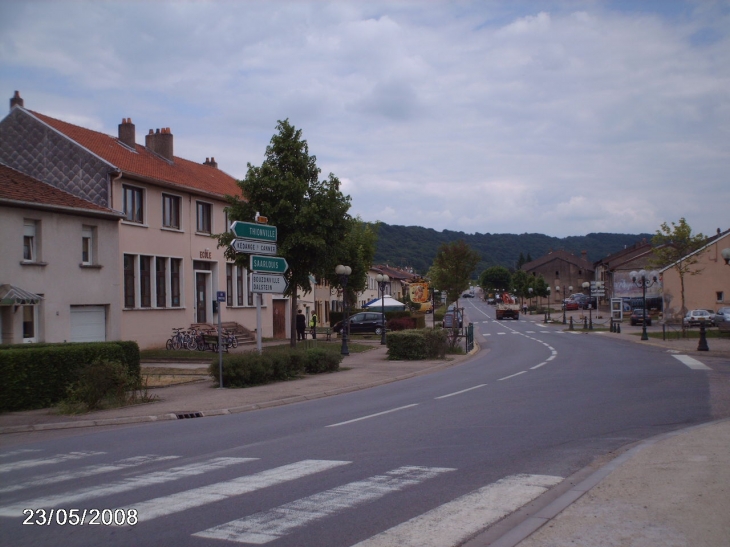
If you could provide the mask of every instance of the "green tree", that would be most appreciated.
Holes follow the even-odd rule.
[[[652,266],[660,268],[670,266],[677,272],[680,280],[681,304],[681,314],[685,315],[687,311],[685,303],[685,277],[696,275],[702,272],[702,268],[695,267],[699,259],[699,255],[691,255],[706,243],[707,239],[702,233],[692,234],[692,229],[684,218],[680,218],[677,225],[671,221],[671,228],[665,221],[652,239],[654,257],[651,262]]]
[[[471,276],[480,260],[479,254],[468,246],[462,239],[455,242],[445,243],[440,246],[429,273],[431,279],[435,287],[447,293],[447,297],[450,302],[457,301],[462,292],[469,288]]]
[[[507,268],[500,266],[493,266],[483,271],[479,278],[479,284],[486,296],[489,291],[496,291],[497,293],[501,293],[510,289],[512,281],[512,276]]]
[[[356,302],[356,294],[367,289],[367,273],[373,263],[377,241],[378,224],[365,222],[358,217],[349,219],[346,233],[335,254],[335,263],[351,266],[352,272],[348,279],[347,290],[347,296],[348,302]],[[331,286],[339,286],[340,280],[332,267],[324,276]]]
[[[311,291],[310,276],[323,277],[333,271],[351,225],[351,218],[348,213],[351,198],[342,194],[339,180],[332,174],[325,180],[319,181],[320,170],[316,165],[316,157],[309,154],[308,142],[302,139],[302,132],[286,120],[277,122],[277,130],[266,149],[265,159],[260,167],[249,164],[246,177],[238,183],[244,199],[229,195],[227,211],[230,220],[252,221],[257,212],[269,218],[270,224],[278,227],[278,254],[287,260],[289,268],[285,275],[288,283],[287,296],[291,296],[291,344],[296,345],[295,324],[298,290]],[[226,256],[248,267],[248,255],[238,254],[230,247],[226,251]],[[218,235],[219,246],[229,245],[234,236],[230,233]]]
[[[516,270],[520,270],[521,268],[527,261],[524,256],[522,252],[520,252],[520,254],[516,264]]]
[[[512,279],[512,289],[516,296],[523,299],[529,296],[529,289],[532,277],[526,272],[522,270],[518,270],[513,274]]]

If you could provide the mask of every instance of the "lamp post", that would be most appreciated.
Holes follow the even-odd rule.
[[[533,289],[534,288],[530,287],[528,289],[530,305],[530,309],[532,306],[532,299]],[[531,313],[531,310],[530,311]]]
[[[647,312],[646,301],[646,289],[654,284],[658,281],[658,275],[656,271],[648,272],[642,269],[639,272],[633,271],[629,273],[635,285],[642,288],[643,309],[642,316],[642,333],[641,340],[646,341],[648,338],[646,327],[646,316]]]
[[[342,327],[342,338],[341,355],[349,355],[349,349],[347,345],[347,341],[349,333],[349,327],[348,306],[346,290],[349,276],[352,272],[351,267],[342,265],[336,265],[335,272],[339,277],[343,293],[343,311],[344,313]]]
[[[375,278],[378,283],[379,288],[381,295],[381,310],[382,314],[381,319],[381,345],[386,345],[386,335],[385,316],[384,303],[385,289],[390,280],[389,275],[380,273]]]
[[[730,248],[726,248],[721,251],[721,255],[725,261],[726,265],[730,265]]]
[[[588,303],[589,311],[589,330],[593,330],[592,319],[592,288],[590,282],[584,282],[582,285],[583,289],[587,289],[589,297]]]
[[[551,288],[549,285],[546,289],[547,293],[547,320],[549,321],[551,320],[550,309],[550,304]]]

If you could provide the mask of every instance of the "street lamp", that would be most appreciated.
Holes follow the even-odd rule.
[[[589,297],[588,303],[589,311],[589,330],[593,330],[592,319],[592,288],[590,282],[582,282],[583,289],[587,289]]]
[[[549,285],[546,289],[547,293],[547,320],[549,321],[551,320],[550,309],[550,304],[551,288]]]
[[[642,333],[641,340],[646,341],[648,338],[646,327],[646,316],[647,312],[646,301],[646,289],[654,284],[658,282],[658,275],[657,271],[647,272],[643,269],[638,272],[634,271],[630,272],[630,275],[635,285],[642,288],[643,307],[642,318]]]
[[[530,305],[530,309],[532,306],[532,299],[533,289],[534,288],[530,287],[528,289]]]
[[[381,320],[381,345],[386,345],[386,338],[385,317],[384,302],[385,290],[386,286],[390,281],[389,275],[380,273],[375,278],[378,283],[381,295],[381,309],[382,313]]]
[[[725,261],[726,265],[730,265],[730,248],[726,248],[721,251],[721,255]]]
[[[340,283],[343,293],[343,311],[344,313],[342,327],[342,338],[341,355],[345,356],[349,354],[349,349],[347,345],[347,341],[349,333],[349,322],[347,296],[346,289],[349,275],[351,275],[352,271],[351,267],[342,265],[336,265],[335,272],[339,277]]]

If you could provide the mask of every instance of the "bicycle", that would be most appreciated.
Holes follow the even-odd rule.
[[[184,346],[184,335],[182,334],[183,328],[173,328],[174,332],[170,339],[167,340],[166,345],[166,350],[178,350]]]
[[[224,330],[223,333],[223,344],[228,347],[238,348],[238,341],[236,336],[234,333]]]

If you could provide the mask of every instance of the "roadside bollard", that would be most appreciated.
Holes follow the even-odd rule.
[[[619,333],[621,333],[621,327],[620,323],[617,323],[617,327],[615,328],[617,328],[616,332]]]
[[[573,318],[571,315],[569,322],[569,330],[574,330],[573,319]]]
[[[697,351],[710,351],[707,343],[705,325],[703,320],[700,324],[700,336]]]
[[[583,329],[586,330],[587,330],[588,326],[588,321],[586,317],[584,317],[584,324]]]
[[[613,320],[611,317],[610,324],[610,332],[613,333],[615,332],[615,325]]]

